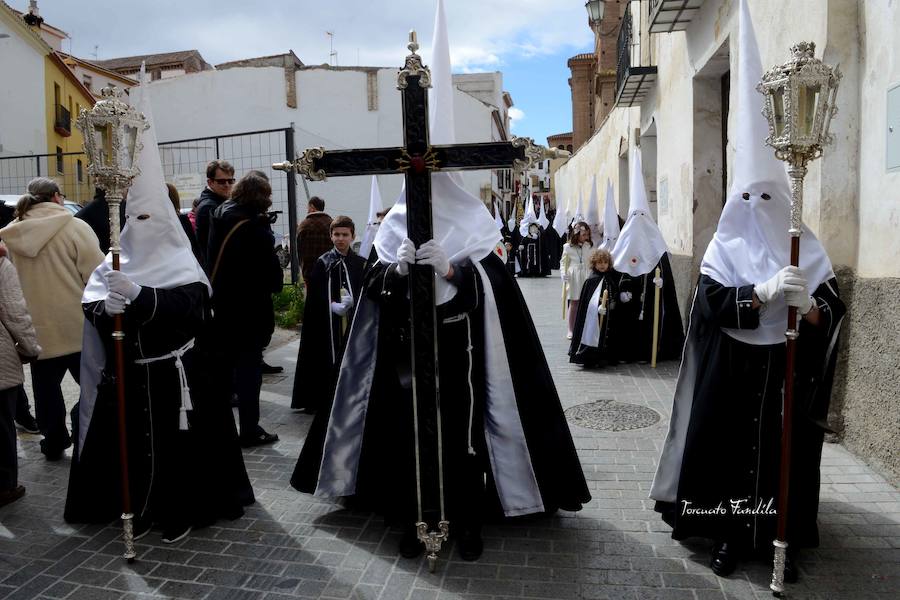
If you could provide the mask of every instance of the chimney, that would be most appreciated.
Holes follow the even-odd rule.
[[[23,16],[23,20],[30,26],[39,28],[43,22],[43,18],[39,14],[39,10],[37,4],[37,0],[29,0],[29,8],[27,13]]]

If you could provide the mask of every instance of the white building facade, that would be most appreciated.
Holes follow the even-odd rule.
[[[399,146],[402,142],[401,107],[396,68],[308,66],[286,60],[283,66],[270,66],[274,57],[266,57],[266,65],[252,66],[234,65],[151,82],[150,89],[158,137],[162,142],[294,126],[296,151],[319,146],[329,149],[369,148]],[[498,141],[508,135],[508,116],[502,102],[502,74],[490,73],[486,81],[480,81],[478,96],[457,90],[454,103],[457,143]],[[332,215],[349,215],[357,225],[357,235],[361,235],[367,219],[371,177],[348,177],[308,183],[309,194],[325,198],[327,212]],[[493,183],[490,171],[463,173],[464,185],[471,194],[489,201]],[[399,196],[403,177],[397,176],[377,176],[386,208]],[[297,198],[299,218],[303,218],[306,208],[306,194],[300,183]],[[471,85],[471,75],[458,76]],[[492,98],[500,98],[500,107],[490,103]],[[271,177],[283,175],[269,171]],[[497,126],[498,117],[504,128]]]
[[[900,259],[900,4],[883,0],[750,0],[750,5],[764,69],[787,61],[790,46],[801,41],[816,42],[816,55],[832,65],[839,64],[844,75],[837,98],[839,113],[831,124],[836,143],[826,148],[824,156],[810,165],[804,188],[804,221],[817,235],[831,256],[849,312],[844,324],[830,421],[839,428],[844,442],[895,479],[900,479],[900,354]],[[597,131],[556,174],[556,185],[572,191],[571,198],[586,197],[595,174],[601,199],[607,178],[613,182],[620,216],[628,214],[628,150],[639,145],[643,156],[643,174],[655,216],[669,246],[680,302],[685,313],[699,272],[699,263],[716,227],[730,179],[737,97],[738,7],[738,0],[705,0],[678,25],[685,30],[650,34],[650,29],[671,29],[654,18],[666,0],[636,1],[631,2],[634,33],[632,60],[657,69],[633,102],[620,101]]]

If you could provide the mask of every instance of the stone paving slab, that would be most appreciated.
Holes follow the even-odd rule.
[[[379,518],[296,492],[287,483],[312,417],[288,409],[298,342],[287,332],[278,337],[285,344],[267,353],[268,362],[285,366],[285,374],[265,377],[261,423],[282,437],[277,445],[245,451],[245,460],[259,500],[241,519],[192,532],[189,538],[171,546],[162,544],[156,531],[138,542],[139,560],[130,566],[122,560],[117,526],[70,526],[61,519],[70,459],[48,464],[39,453],[38,436],[19,436],[20,481],[29,489],[25,499],[0,510],[0,598],[64,598],[68,600],[191,598],[210,600],[286,600],[290,598],[400,600],[509,600],[513,598],[603,600],[754,600],[768,597],[769,564],[747,561],[729,578],[716,577],[708,570],[708,541],[674,542],[647,497],[670,412],[677,363],[663,363],[656,369],[634,364],[603,370],[585,370],[566,361],[567,342],[559,312],[558,278],[519,281],[532,313],[565,408],[605,399],[648,407],[663,415],[659,423],[643,429],[610,433],[571,426],[593,499],[583,511],[488,525],[485,530],[485,553],[478,563],[467,563],[445,550],[435,573],[429,573],[424,560],[406,560],[395,554],[399,532],[386,529]],[[823,457],[820,516],[822,546],[800,557],[801,582],[791,587],[791,598],[815,600],[900,599],[900,492],[840,445],[826,445]],[[77,386],[67,380],[66,395],[70,406],[77,397]]]

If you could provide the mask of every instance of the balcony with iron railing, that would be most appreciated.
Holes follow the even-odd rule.
[[[71,115],[68,109],[61,105],[57,104],[55,108],[54,131],[63,137],[67,137],[71,136]]]
[[[649,33],[667,33],[684,30],[696,16],[705,0],[650,0],[650,18]]]
[[[631,8],[634,3],[630,2],[626,7],[617,42],[617,56],[616,107],[628,107],[639,105],[645,98],[656,82],[657,76],[657,66],[642,63],[651,61],[643,59],[640,44],[640,26],[635,32],[635,22],[633,18]]]

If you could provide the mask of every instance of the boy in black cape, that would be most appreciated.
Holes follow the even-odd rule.
[[[333,391],[343,351],[343,346],[360,292],[366,260],[354,253],[350,246],[355,234],[354,222],[348,216],[338,216],[330,224],[330,233],[334,247],[318,258],[308,279],[301,340],[294,383],[291,408],[313,413],[327,402]]]

